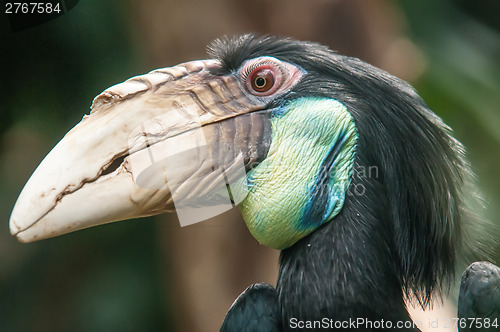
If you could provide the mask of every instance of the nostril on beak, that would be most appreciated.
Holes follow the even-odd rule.
[[[112,173],[118,169],[123,163],[128,154],[126,154],[124,155],[119,157],[115,157],[113,161],[107,166],[104,168],[101,174],[101,176],[104,176]]]

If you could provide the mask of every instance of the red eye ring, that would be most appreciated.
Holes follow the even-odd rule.
[[[257,96],[268,96],[272,94],[277,91],[281,84],[282,80],[282,74],[280,68],[273,64],[269,64],[265,64],[259,65],[252,69],[245,79],[247,88],[249,92]]]

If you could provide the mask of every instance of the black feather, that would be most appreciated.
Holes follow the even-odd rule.
[[[461,283],[458,307],[458,316],[461,321],[459,325],[465,326],[459,330],[462,332],[483,331],[493,331],[499,329],[500,323],[500,268],[488,262],[475,262],[469,266],[463,274]]]
[[[282,252],[280,273],[277,286],[285,325],[290,317],[316,318],[327,317],[347,318],[352,317],[408,319],[403,298],[415,298],[422,307],[429,305],[435,294],[448,289],[455,272],[458,253],[464,246],[468,212],[463,193],[471,176],[470,168],[464,156],[464,148],[451,134],[450,128],[432,112],[409,84],[358,59],[340,55],[319,44],[277,37],[257,38],[251,35],[217,40],[209,48],[209,52],[223,63],[219,75],[234,72],[245,60],[260,56],[271,56],[301,66],[308,73],[284,99],[311,96],[333,98],[344,104],[353,117],[359,133],[359,138],[355,164],[357,170],[377,169],[377,177],[361,176],[355,171],[343,209],[334,219],[290,248]],[[355,191],[360,188],[364,189],[361,195]]]
[[[278,332],[282,331],[281,324],[281,316],[276,289],[269,285],[264,283],[255,284],[247,288],[237,299],[228,312],[221,327],[221,332]]]

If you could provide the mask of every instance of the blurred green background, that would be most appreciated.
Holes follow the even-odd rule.
[[[171,66],[179,62],[206,57],[204,46],[216,37],[248,32],[277,34],[320,42],[344,54],[358,57],[411,82],[434,111],[454,129],[456,137],[465,144],[487,206],[484,216],[498,225],[500,212],[500,22],[500,2],[494,0],[474,1],[459,0],[427,1],[352,0],[276,1],[155,1],[81,0],[72,11],[54,20],[21,32],[11,32],[6,14],[2,14],[0,24],[0,218],[3,222],[0,228],[0,331],[213,331],[220,324],[233,299],[250,283],[262,281],[275,282],[277,252],[259,247],[251,238],[235,210],[211,221],[181,229],[174,216],[162,216],[107,225],[28,245],[18,243],[8,232],[8,219],[18,194],[34,169],[58,140],[88,112],[92,98],[109,86],[159,67]],[[500,259],[500,246],[496,244],[496,260]]]

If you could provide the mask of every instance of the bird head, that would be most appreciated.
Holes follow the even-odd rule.
[[[377,205],[385,210],[387,229],[404,283],[410,288],[429,293],[440,279],[454,268],[456,246],[460,239],[461,187],[467,170],[462,147],[450,134],[450,130],[425,104],[407,83],[357,59],[339,55],[318,44],[284,38],[244,36],[215,40],[208,49],[212,59],[188,62],[135,77],[107,89],[95,98],[90,114],[66,134],[37,168],[19,196],[10,219],[11,233],[23,242],[30,242],[109,222],[158,214],[176,209],[181,222],[187,224],[202,220],[238,205],[250,231],[259,242],[277,249],[288,248],[318,228],[334,222],[346,202]],[[359,167],[377,167],[377,178],[357,181],[368,188],[377,188],[380,196],[368,203],[351,190]]]

